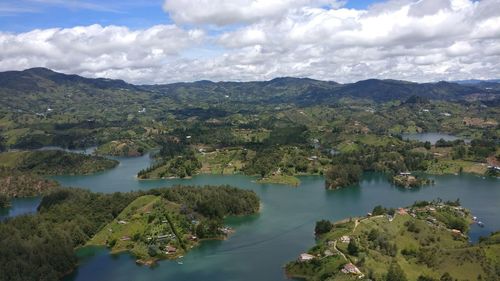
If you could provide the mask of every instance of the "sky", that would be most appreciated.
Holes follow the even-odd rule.
[[[284,76],[303,77],[347,83],[371,78],[408,80],[420,82],[447,80],[484,79],[500,79],[500,0],[346,0],[65,0],[0,0],[0,71],[21,70],[33,67],[45,67],[61,72],[87,76],[119,79],[138,84],[165,83],[196,80],[235,81],[267,80]]]

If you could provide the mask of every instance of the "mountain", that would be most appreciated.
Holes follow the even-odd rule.
[[[404,81],[371,79],[345,84],[341,84],[331,81],[323,81],[306,78],[280,77],[267,81],[235,82],[221,82],[203,81],[154,85],[133,85],[121,80],[87,78],[76,75],[63,74],[44,68],[34,68],[21,71],[0,72],[0,110],[10,112],[23,112],[42,115],[51,112],[61,112],[92,117],[106,116],[121,119],[128,114],[140,111],[143,107],[158,114],[173,110],[184,110],[188,108],[204,108],[223,105],[229,108],[251,109],[248,105],[272,106],[282,104],[294,104],[300,106],[323,104],[332,104],[346,98],[382,102],[393,100],[404,101],[413,96],[434,100],[496,100],[500,98],[500,87],[485,87],[483,82],[477,84],[445,82],[429,83],[417,83]]]
[[[480,79],[471,79],[467,80],[461,80],[453,81],[451,82],[463,85],[475,85],[483,83],[500,83],[500,79],[478,80]]]
[[[33,68],[22,71],[9,71],[0,73],[0,98],[1,104],[0,109],[9,111],[29,113],[43,115],[52,112],[77,112],[92,116],[96,113],[106,108],[114,108],[118,113],[136,103],[139,109],[141,103],[150,99],[150,94],[140,90],[135,86],[120,80],[105,79],[101,78],[95,79],[82,77],[77,75],[69,75],[60,73],[44,68]]]

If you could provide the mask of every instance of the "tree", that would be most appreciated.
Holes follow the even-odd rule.
[[[378,206],[375,206],[372,212],[372,215],[375,216],[379,215],[383,215],[387,213],[387,210],[383,207],[380,205],[376,205]]]
[[[6,142],[4,137],[0,135],[0,152],[2,152],[6,150]]]
[[[436,281],[438,280],[434,278],[429,276],[424,275],[420,275],[417,279],[417,281]]]
[[[10,205],[10,201],[8,197],[4,194],[0,194],[0,208],[5,208],[9,206]]]
[[[386,277],[386,281],[407,281],[407,278],[404,272],[397,262],[393,262],[390,267]]]
[[[333,188],[333,189],[341,187],[345,187],[359,182],[360,178],[362,174],[362,170],[361,166],[357,165],[345,164],[338,164],[340,165],[335,165],[328,169],[325,174],[326,186],[328,188]]]
[[[349,243],[347,248],[349,255],[356,256],[358,255],[359,249],[359,248],[355,240],[356,239],[351,239]]]
[[[427,140],[424,144],[424,147],[428,150],[432,149],[430,148],[432,147],[430,142],[428,141]]]
[[[446,272],[441,276],[440,281],[453,281],[453,279],[451,275],[447,272]]]
[[[320,235],[328,232],[332,230],[333,226],[333,225],[330,221],[326,220],[316,221],[315,231],[315,235]]]

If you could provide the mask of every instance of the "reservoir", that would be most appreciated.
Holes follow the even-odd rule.
[[[459,197],[463,206],[470,209],[485,225],[484,229],[473,224],[470,233],[471,240],[476,241],[480,237],[500,229],[500,180],[493,178],[483,178],[471,175],[432,176],[436,185],[409,190],[392,186],[384,175],[377,173],[365,173],[359,185],[334,191],[325,190],[323,177],[317,176],[308,176],[300,177],[302,184],[298,187],[255,183],[255,178],[241,175],[199,175],[190,179],[152,180],[140,181],[135,178],[136,172],[150,165],[149,155],[135,158],[115,158],[121,161],[118,167],[108,171],[88,176],[54,176],[63,186],[82,187],[98,192],[108,192],[139,190],[176,185],[215,185],[228,184],[236,187],[255,191],[260,198],[263,206],[260,213],[252,216],[227,218],[226,223],[237,231],[225,241],[207,241],[190,251],[182,260],[182,265],[175,261],[162,261],[154,268],[136,265],[133,257],[127,254],[110,255],[106,248],[85,248],[78,250],[81,265],[73,273],[65,278],[66,281],[95,280],[99,281],[130,280],[173,280],[177,281],[202,280],[287,280],[282,267],[286,262],[296,259],[299,254],[314,246],[314,227],[316,220],[327,219],[334,221],[353,216],[364,215],[372,210],[375,205],[383,205],[387,207],[400,207],[409,205],[418,200],[431,200],[439,197],[445,200],[455,200]],[[27,199],[35,211],[40,199]],[[13,200],[13,210],[18,204],[18,200]]]
[[[446,141],[452,141],[460,139],[463,139],[467,144],[471,140],[458,137],[444,133],[431,132],[429,133],[410,133],[402,134],[403,139],[410,140],[414,140],[422,142],[430,141],[429,142],[434,145],[438,140],[443,139]]]

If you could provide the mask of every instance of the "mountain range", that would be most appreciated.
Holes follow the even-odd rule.
[[[187,107],[207,107],[223,104],[248,104],[271,105],[291,104],[299,106],[322,104],[332,104],[346,100],[360,100],[380,103],[395,100],[406,100],[413,96],[434,100],[459,101],[487,101],[497,103],[500,98],[500,80],[492,80],[488,81],[472,80],[452,82],[420,83],[396,80],[369,79],[351,83],[342,84],[331,81],[325,81],[303,78],[282,77],[266,81],[238,82],[219,82],[205,81],[152,85],[134,85],[121,80],[88,78],[60,73],[44,68],[34,68],[21,71],[0,72],[0,110],[38,113],[54,109],[67,112],[81,112],[83,107],[88,115],[93,112],[112,109],[117,113],[139,110],[144,107],[150,107],[157,110],[164,108],[173,109],[181,109]]]

